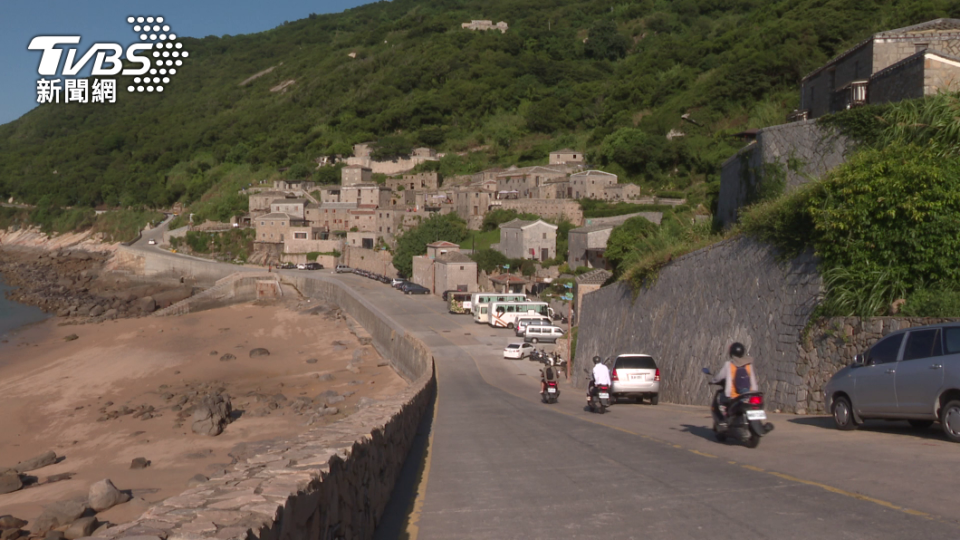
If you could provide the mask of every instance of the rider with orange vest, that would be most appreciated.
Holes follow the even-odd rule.
[[[759,391],[756,377],[753,367],[753,358],[745,355],[745,348],[743,344],[736,342],[730,346],[729,351],[730,360],[726,362],[713,379],[711,384],[718,384],[724,381],[724,394],[726,399],[720,405],[726,405],[732,399],[744,393]]]

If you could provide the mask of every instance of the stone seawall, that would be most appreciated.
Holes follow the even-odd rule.
[[[640,291],[635,299],[629,286],[621,282],[585,295],[581,311],[573,381],[579,387],[585,387],[588,377],[582,372],[589,359],[596,355],[606,358],[629,352],[650,354],[657,360],[661,375],[660,398],[673,403],[707,405],[713,393],[700,370],[705,366],[715,370],[721,366],[729,343],[740,340],[755,359],[761,388],[766,393],[769,408],[792,412],[807,408],[811,380],[797,374],[801,353],[801,334],[821,294],[821,284],[813,256],[805,255],[788,262],[779,262],[769,247],[742,237],[725,241],[679,258],[662,269],[655,283]]]
[[[224,474],[150,508],[138,520],[101,531],[97,536],[114,539],[136,537],[140,540],[258,539],[263,540],[358,538],[372,538],[424,414],[428,410],[436,389],[433,359],[429,348],[352,290],[330,276],[282,276],[283,283],[296,287],[302,294],[334,303],[368,330],[376,347],[410,384],[404,392],[390,399],[364,403],[358,412],[337,423],[306,431],[290,439],[259,443],[248,456],[242,456]],[[193,272],[211,279],[215,273],[229,274],[237,270],[229,265],[203,266],[186,259],[182,266],[166,257],[158,264],[150,253],[143,261],[129,261],[169,273]]]
[[[220,279],[237,272],[264,272],[263,268],[239,266],[153,250],[147,251],[121,246],[114,255],[114,260],[106,269],[125,273],[135,279],[139,278],[160,281],[179,281],[210,288]]]

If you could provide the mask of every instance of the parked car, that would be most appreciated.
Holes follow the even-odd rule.
[[[530,343],[510,343],[505,347],[503,354],[503,358],[521,359],[530,355],[530,354],[534,349]]]
[[[548,317],[543,316],[541,317],[522,317],[517,319],[515,330],[517,337],[524,337],[526,328],[529,325],[552,326],[553,324]]]
[[[413,283],[408,283],[410,284],[405,285],[403,289],[404,294],[430,294],[430,289]]]
[[[308,262],[305,266],[306,271],[307,270],[321,270],[323,269],[323,265],[319,263],[315,262]]]
[[[877,342],[864,354],[855,355],[854,363],[838,371],[824,386],[824,399],[838,429],[853,430],[866,419],[906,420],[915,428],[924,430],[938,420],[947,438],[954,442],[960,442],[960,326],[955,322],[907,329],[889,334]]]
[[[349,273],[353,272],[353,271],[349,266],[345,265],[338,264],[335,268],[335,272],[338,273]]]
[[[391,278],[382,275],[378,278],[381,283],[388,284],[391,282]]]
[[[564,336],[564,330],[556,326],[538,325],[528,325],[525,330],[524,337],[524,342],[536,343],[543,342],[556,343],[557,339]]]
[[[300,270],[305,270],[306,268],[306,263],[300,263],[298,264],[297,265],[297,269]]]
[[[391,280],[391,286],[399,289],[403,284],[407,282],[406,280],[399,278],[395,278]]]
[[[645,354],[621,354],[614,360],[611,370],[611,379],[612,383],[611,396],[615,400],[621,397],[632,397],[638,404],[647,398],[652,405],[657,405],[659,400],[660,372],[653,357]]]
[[[156,240],[151,238],[151,239],[148,240],[148,245],[156,245]]]
[[[296,269],[297,265],[287,262],[289,263],[284,263],[280,265],[279,269]]]

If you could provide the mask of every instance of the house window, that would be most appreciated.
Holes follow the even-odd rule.
[[[464,270],[464,266],[460,266],[460,269],[461,271]]]
[[[281,226],[284,226],[285,224],[285,222],[281,222]]]
[[[547,238],[547,234],[545,233],[542,234],[542,239],[546,240],[545,239]]]
[[[303,232],[295,232],[294,234],[294,238],[297,239],[307,239],[307,233]]]
[[[265,226],[265,222],[261,221],[261,226]]]

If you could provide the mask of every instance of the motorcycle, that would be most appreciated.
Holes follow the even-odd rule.
[[[537,350],[538,349],[534,349],[530,352],[529,356],[529,360],[532,361],[537,362],[541,362],[541,351]]]
[[[561,367],[565,365],[566,361],[562,358],[560,354],[555,352],[550,354],[547,361],[548,365],[552,366]]]
[[[761,438],[775,428],[771,422],[764,422],[767,418],[764,409],[764,396],[762,392],[749,392],[741,394],[729,402],[724,411],[720,404],[720,400],[724,395],[724,391],[720,388],[714,395],[711,407],[713,422],[713,430],[718,441],[724,442],[728,436],[743,442],[748,448],[756,448],[759,444]],[[703,368],[702,372],[710,377],[714,376],[707,368]],[[713,384],[722,385],[722,382]]]
[[[595,413],[604,414],[610,405],[610,385],[600,385],[592,384],[587,393],[587,404],[590,411]],[[584,370],[586,374],[590,374],[590,371]]]
[[[546,381],[546,390],[541,396],[543,403],[557,403],[560,393],[557,381]]]

